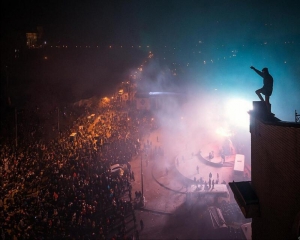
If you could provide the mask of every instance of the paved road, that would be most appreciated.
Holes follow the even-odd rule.
[[[144,209],[136,210],[137,224],[142,218],[144,223],[144,230],[140,231],[140,226],[136,226],[140,233],[140,239],[197,239],[205,237],[205,226],[201,224],[203,211],[206,209],[206,204],[200,201],[192,205],[186,205],[186,196],[185,192],[189,191],[189,187],[185,183],[181,175],[176,168],[175,163],[175,156],[180,153],[180,148],[174,146],[170,149],[165,149],[164,143],[156,140],[158,136],[159,141],[161,137],[159,130],[150,134],[147,139],[152,142],[152,148],[157,147],[162,147],[165,151],[164,156],[156,160],[149,159],[148,165],[146,164],[145,155],[141,155],[137,156],[131,161],[132,169],[135,173],[135,180],[132,184],[133,188],[133,192],[142,190],[141,167],[141,156],[143,159],[143,172],[144,194],[146,200]]]
[[[164,139],[163,133],[158,130],[151,133],[142,140],[151,142],[152,148],[159,147],[164,150],[164,155],[155,160],[153,159],[148,159],[148,164],[146,164],[147,158],[145,154],[134,157],[131,162],[132,169],[135,174],[135,180],[132,184],[132,193],[142,190],[141,163],[142,158],[144,195],[146,200],[144,209],[135,210],[137,224],[142,219],[144,223],[144,229],[141,231],[139,224],[136,225],[136,229],[139,230],[140,239],[206,239],[208,235],[207,221],[204,221],[203,213],[208,208],[205,199],[198,199],[191,204],[187,204],[186,199],[186,192],[191,191],[191,185],[186,183],[191,183],[194,178],[198,179],[201,177],[208,182],[210,171],[215,181],[218,173],[220,182],[224,181],[227,183],[233,180],[233,169],[234,155],[227,157],[226,162],[223,167],[217,168],[206,164],[193,154],[198,152],[201,148],[201,154],[204,158],[212,150],[217,152],[219,144],[208,140],[209,143],[199,141],[198,145],[172,141],[172,139]],[[179,165],[177,165],[176,156],[179,160]],[[199,167],[199,173],[197,173],[197,164]],[[230,198],[234,201],[232,193]],[[182,154],[185,160],[182,162]],[[215,239],[222,239],[221,235],[220,237]]]

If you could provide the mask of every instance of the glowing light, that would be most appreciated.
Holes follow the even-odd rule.
[[[224,127],[220,127],[216,129],[216,133],[220,135],[225,137],[229,137],[233,135],[231,131],[228,129],[222,128]]]
[[[179,93],[171,92],[149,92],[149,95],[176,95]]]
[[[243,99],[232,99],[228,101],[225,107],[225,114],[228,120],[232,123],[238,126],[244,127],[248,127],[249,125],[249,116],[248,111],[252,109],[252,105],[251,102]]]

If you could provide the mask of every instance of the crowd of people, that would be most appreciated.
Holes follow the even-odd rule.
[[[110,104],[105,107],[94,109],[86,107],[79,110],[73,111],[71,105],[68,111],[73,113],[73,124],[59,133],[56,138],[49,141],[43,138],[46,131],[52,131],[40,125],[35,113],[24,113],[30,121],[24,121],[19,128],[20,133],[17,149],[13,139],[6,139],[1,142],[0,155],[0,222],[2,239],[127,239],[138,238],[138,230],[128,231],[125,219],[128,215],[136,222],[131,190],[132,172],[129,161],[140,151],[140,141],[143,131],[148,131],[147,122],[134,108],[126,112],[119,106],[115,104]],[[123,165],[124,171],[111,172],[109,167],[113,164]]]

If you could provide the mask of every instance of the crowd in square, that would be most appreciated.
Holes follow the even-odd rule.
[[[59,137],[46,141],[43,137],[46,131],[54,131],[45,128],[38,121],[39,117],[36,112],[24,112],[25,120],[17,130],[20,131],[17,149],[15,145],[15,138],[9,138],[1,139],[0,158],[0,221],[1,228],[0,232],[2,239],[130,239],[139,237],[136,229],[134,235],[128,231],[125,219],[128,214],[136,223],[131,188],[131,183],[133,174],[129,161],[140,151],[140,143],[144,132],[150,131],[147,118],[136,110],[124,112],[123,108],[117,105],[112,104],[102,108],[81,107],[79,111],[74,109],[80,107],[69,106],[68,110],[75,120],[70,126],[59,133]],[[125,171],[110,172],[110,166],[114,164],[120,164]],[[76,135],[70,136],[74,131]]]

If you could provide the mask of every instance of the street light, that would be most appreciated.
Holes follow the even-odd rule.
[[[60,131],[59,118],[59,107],[57,108],[58,120],[58,137],[60,135]]]
[[[141,183],[142,195],[142,199],[143,197],[143,172],[142,159],[142,155],[141,157]]]
[[[17,121],[17,110],[15,107],[15,135],[16,133],[15,138],[16,150],[18,146],[18,131],[17,124],[18,126]]]
[[[144,205],[144,201],[143,186],[143,172],[142,159],[142,155],[141,157],[141,185],[142,193],[141,191],[142,194],[140,202],[142,203],[142,208]]]

